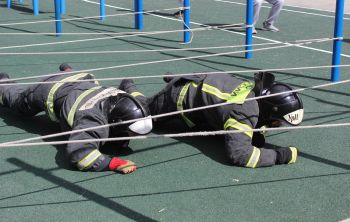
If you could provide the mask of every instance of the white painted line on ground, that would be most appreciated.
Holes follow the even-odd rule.
[[[284,8],[281,10],[295,13],[297,13],[311,15],[319,16],[324,17],[334,18],[336,16],[332,15],[326,15],[317,13],[313,13],[301,11],[286,9]],[[228,3],[232,4],[243,5],[245,6],[247,4],[243,3],[230,1],[224,0],[215,0],[213,1],[220,2]],[[268,6],[261,6],[265,8],[271,8]],[[344,18],[344,20],[350,20],[350,18]]]
[[[335,12],[331,10],[319,9],[320,8],[306,7],[293,5],[287,4],[283,4],[286,6],[291,7],[304,9],[309,10],[313,10],[322,11],[326,12],[335,13]],[[349,13],[345,13],[343,14],[350,15]]]
[[[172,18],[167,17],[163,16],[150,13],[144,13],[147,14],[151,15],[153,16],[162,18],[175,21],[178,21],[182,23],[182,21],[180,19]],[[130,11],[134,11],[134,10],[127,8],[119,7],[107,4],[104,5],[107,7],[119,9]],[[81,0],[84,2],[100,5],[100,3],[98,2],[91,1],[87,0]]]
[[[334,53],[331,51],[324,50],[311,47],[303,46],[295,46],[297,47],[312,50],[329,54],[330,54]],[[283,42],[275,40],[257,36],[253,36],[253,38],[254,38],[267,41],[276,43],[280,43],[282,44]],[[150,12],[150,15],[157,17],[159,17],[165,19],[177,21],[182,23],[182,21],[180,19],[170,18],[169,17],[152,14]],[[115,8],[124,10],[133,11],[132,9],[124,8],[105,4],[106,7]],[[240,35],[245,36],[245,33],[243,33],[227,30],[220,30],[223,31]],[[207,27],[211,27],[210,26],[192,21],[191,24]],[[101,4],[98,2],[96,2],[88,0],[81,0],[84,2],[95,4]],[[214,0],[214,1],[231,3],[235,4],[234,2],[221,0]],[[350,55],[345,54],[341,54],[341,56],[350,58]],[[241,3],[241,5],[246,5],[242,3]]]

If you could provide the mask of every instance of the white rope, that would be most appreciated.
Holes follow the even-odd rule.
[[[190,57],[186,57],[171,59],[162,60],[146,62],[137,63],[131,64],[127,64],[114,66],[98,68],[82,70],[73,71],[69,72],[65,72],[65,74],[70,74],[84,72],[89,72],[100,71],[104,70],[121,68],[138,66],[142,65],[157,64],[161,63],[179,61],[188,60],[218,56],[229,55],[240,53],[258,51],[273,49],[283,48],[295,46],[298,46],[306,44],[310,44],[313,42],[303,42],[296,44],[286,43],[285,45],[272,47],[261,48],[257,49],[245,50],[230,52],[219,53],[207,55],[194,56]],[[54,73],[45,75],[36,76],[24,77],[20,78],[12,79],[14,81],[32,79],[44,77],[49,77],[53,76],[62,75],[62,71],[58,73]],[[325,40],[321,41],[329,41],[329,39]]]
[[[0,47],[0,50],[3,49],[26,48],[29,47],[42,46],[64,44],[71,43],[84,42],[102,40],[113,39],[130,37],[141,36],[164,34],[182,32],[185,30],[181,29],[179,30],[162,31],[142,32],[123,32],[119,33],[120,36],[105,37],[97,38],[86,39],[76,40],[65,41],[57,42],[50,42],[34,44],[11,46]],[[214,30],[222,26],[211,26],[207,27],[198,28],[190,29],[193,31],[199,31]]]
[[[265,72],[273,72],[282,71],[301,70],[318,69],[331,68],[335,68],[350,67],[350,64],[345,64],[343,65],[327,65],[323,66],[301,67],[285,68],[255,69],[243,70],[221,71],[206,72],[196,73],[170,74],[158,75],[152,75],[125,77],[100,78],[94,78],[93,80],[100,81],[110,81],[114,80],[133,79],[144,79],[155,78],[172,77],[191,76],[195,74],[196,75],[208,75],[225,74],[223,73],[232,74],[244,73]],[[3,86],[24,85],[47,84],[61,83],[63,81],[51,81],[35,82],[11,83],[7,83],[5,82],[9,80],[0,80],[1,85]],[[84,80],[64,81],[67,82],[91,82],[92,80],[90,79],[86,79]],[[66,73],[61,73],[62,75]],[[13,81],[13,79],[10,80]]]
[[[56,20],[42,20],[29,22],[11,23],[6,23],[0,24],[0,26],[13,26],[18,25],[37,24],[45,23],[58,22],[75,21],[91,19],[99,18],[104,17],[112,17],[130,15],[134,15],[141,14],[158,12],[165,11],[176,10],[180,8],[178,7],[174,8],[162,9],[154,10],[139,12],[134,12],[119,14],[112,14],[101,16],[95,16],[76,18],[72,18]],[[10,34],[14,34],[16,33],[12,33]]]
[[[184,28],[185,26],[187,30],[185,31],[184,29],[184,32],[188,31],[189,33],[190,31],[190,35],[191,37],[189,41],[184,43],[179,43],[182,44],[188,44],[192,43],[192,41],[194,37],[194,33],[190,27],[185,23],[184,18],[182,15],[182,13],[180,13],[180,18],[184,26]],[[182,8],[181,10],[183,10]]]
[[[246,50],[231,52],[219,53],[208,55],[194,56],[190,57],[186,57],[171,59],[162,60],[146,62],[137,63],[120,65],[107,67],[98,68],[82,70],[73,71],[69,72],[65,72],[65,74],[70,74],[84,72],[92,72],[105,70],[112,69],[118,69],[122,68],[139,66],[144,65],[156,64],[170,62],[188,60],[218,56],[228,55],[246,52],[249,51],[259,51],[271,49],[284,48],[294,46],[296,46],[291,44],[290,45],[286,45],[274,47],[260,48],[261,49]],[[47,75],[35,76],[25,77],[13,79],[13,81],[30,79],[34,79],[40,77],[49,77],[53,76],[62,75],[62,71],[58,73],[48,74]],[[297,45],[302,45],[302,43],[298,44]]]
[[[0,52],[0,55],[52,55],[73,54],[101,54],[122,53],[136,53],[153,52],[157,52],[188,51],[194,51],[207,50],[218,49],[237,48],[244,47],[249,45],[225,45],[227,46],[200,47],[190,48],[165,48],[161,49],[139,50],[128,50],[96,51],[66,51],[44,52],[9,52],[10,53],[4,52],[5,53]],[[248,46],[274,45],[281,44],[283,43],[276,43],[272,42],[274,43],[264,43],[252,44]]]
[[[14,141],[2,143],[0,143],[0,145],[9,144],[14,144],[36,140],[42,139],[46,139],[55,137],[68,135],[76,133],[88,131],[97,129],[126,124],[141,120],[152,119],[175,115],[183,113],[191,112],[200,110],[212,108],[225,105],[229,105],[233,104],[237,102],[244,102],[256,100],[275,96],[280,95],[296,92],[299,92],[310,89],[314,89],[326,87],[331,86],[338,85],[350,82],[350,78],[346,80],[319,85],[310,87],[297,89],[284,92],[267,95],[250,98],[241,101],[231,102],[227,102],[211,105],[178,111],[146,117],[132,120],[115,123],[81,129],[58,133],[49,135],[30,138]]]
[[[99,54],[122,53],[132,53],[155,52],[159,52],[176,51],[180,51],[203,50],[209,50],[213,49],[230,48],[234,48],[250,46],[272,45],[281,44],[304,42],[315,42],[324,41],[339,40],[343,40],[342,36],[337,38],[320,38],[316,39],[298,40],[286,42],[278,42],[264,43],[237,45],[220,46],[208,47],[186,48],[180,48],[174,49],[170,48],[161,49],[139,50],[124,50],[102,51],[73,51],[39,52],[19,52],[21,53],[14,52],[10,52],[0,53],[0,55],[50,55],[73,54]]]
[[[152,135],[143,136],[125,137],[111,138],[95,139],[60,141],[46,142],[26,143],[4,144],[5,143],[0,144],[0,148],[9,147],[19,147],[17,146],[25,147],[36,146],[51,145],[74,144],[80,143],[101,142],[106,142],[115,141],[144,139],[155,138],[175,138],[184,137],[203,136],[207,136],[222,135],[240,133],[249,132],[272,131],[284,131],[306,129],[332,128],[337,127],[346,127],[350,126],[350,123],[340,123],[338,124],[328,124],[318,125],[298,126],[290,127],[268,128],[261,129],[241,130],[236,130],[204,131],[200,132],[180,133],[174,134]]]

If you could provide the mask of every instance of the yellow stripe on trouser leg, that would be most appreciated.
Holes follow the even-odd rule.
[[[77,167],[80,169],[78,170],[83,170],[88,167],[98,158],[102,155],[99,150],[95,149],[86,156],[83,159],[78,162]]]
[[[290,161],[287,163],[290,164],[295,163],[297,161],[297,157],[298,153],[297,155],[298,152],[296,148],[294,147],[289,147],[289,149],[290,149],[292,153],[292,157]]]
[[[180,111],[184,110],[183,106],[183,102],[185,98],[187,92],[191,83],[192,82],[189,82],[185,84],[181,90],[179,96],[178,95],[177,106],[177,110]],[[184,113],[181,113],[181,115],[183,119],[188,126],[189,127],[194,127],[195,125],[190,119],[186,117]]]
[[[247,167],[251,168],[255,168],[257,164],[258,163],[260,158],[261,152],[259,148],[253,147],[253,151],[249,160],[246,166]]]

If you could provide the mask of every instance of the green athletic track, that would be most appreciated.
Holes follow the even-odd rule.
[[[225,157],[222,140],[212,137],[194,137],[133,140],[130,145],[135,152],[129,154],[119,153],[121,157],[135,161],[139,168],[134,174],[123,175],[110,172],[92,173],[81,172],[70,169],[64,161],[63,146],[46,146],[0,148],[0,221],[98,221],[102,222],[113,221],[241,221],[276,221],[315,221],[319,222],[341,221],[350,217],[350,127],[331,128],[278,131],[268,134],[268,143],[283,146],[297,146],[301,152],[296,164],[257,169],[248,169],[231,166]],[[26,0],[22,5],[15,1],[12,9],[7,9],[6,1],[2,0],[0,10],[0,53],[25,52],[83,51],[88,52],[108,50],[145,50],[169,48],[180,49],[185,48],[241,45],[245,44],[244,33],[237,29],[194,31],[192,44],[182,45],[182,33],[159,34],[80,42],[75,40],[108,37],[112,35],[64,35],[57,37],[50,35],[4,35],[4,33],[55,33],[54,23],[11,25],[6,24],[55,19],[53,1],[40,1],[40,16],[33,16],[31,1]],[[251,60],[244,59],[244,53],[195,59],[125,67],[94,72],[97,78],[161,75],[167,72],[182,73],[324,66],[331,65],[332,40],[320,43],[313,43],[300,47],[293,46],[254,52]],[[0,55],[0,71],[9,73],[12,78],[26,77],[57,72],[59,64],[66,62],[72,65],[75,70],[90,69],[213,54],[218,53],[244,50],[244,47],[211,50],[94,54],[28,55]],[[278,34],[260,30],[263,19],[267,16],[269,8],[263,8],[260,21],[257,26],[258,35],[254,36],[254,44],[261,44],[333,37],[334,13],[330,12],[285,6],[276,25],[282,30]],[[305,108],[305,125],[344,123],[350,122],[349,83],[315,90],[306,90],[301,93]],[[212,0],[197,0],[191,2],[191,29],[199,28],[203,25],[221,25],[245,22],[245,0],[216,1]],[[5,109],[0,109],[0,133],[1,143],[59,132],[59,126],[51,122],[43,113],[33,118],[22,118]],[[134,15],[107,17],[103,23],[97,19],[88,19],[63,22],[63,33],[139,32],[134,27]],[[275,72],[277,80],[285,82],[296,88],[310,87],[330,82],[330,68],[301,70],[283,70]],[[175,9],[144,16],[145,32],[178,30],[182,28],[182,23],[173,17]],[[66,1],[67,14],[62,18],[79,18],[99,15],[99,6],[92,2],[97,0]],[[164,85],[162,78],[146,78],[134,80],[140,90],[149,96],[160,90]],[[122,14],[133,8],[133,1],[107,0],[106,14]],[[346,14],[344,22],[344,35],[342,65],[350,64],[350,15]],[[149,0],[144,2],[144,10],[166,9],[179,7],[177,0]],[[350,68],[341,68],[341,80],[348,80]],[[251,80],[254,72],[236,74]],[[102,84],[118,86],[120,81],[115,79]],[[156,131],[152,134],[176,132],[170,124],[169,131]],[[34,45],[42,43],[54,43],[76,41],[71,43]],[[258,48],[278,46],[269,44],[253,47]],[[25,47],[4,47],[8,46],[33,45]]]

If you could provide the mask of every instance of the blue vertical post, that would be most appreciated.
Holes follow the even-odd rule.
[[[11,0],[7,0],[7,8],[11,8]]]
[[[35,16],[38,16],[39,14],[39,0],[32,0],[33,8],[33,12]]]
[[[189,33],[190,25],[190,0],[183,0],[184,14],[184,43],[189,43],[190,41],[190,31]]]
[[[253,49],[252,48],[253,39],[252,34],[253,16],[254,9],[253,6],[253,0],[247,0],[246,9],[246,26],[247,24],[246,33],[245,45],[246,44],[245,50],[246,50],[245,54],[245,58],[247,59],[251,59],[252,57],[252,51],[249,51]]]
[[[55,21],[56,29],[56,36],[60,36],[60,34],[62,31],[61,13],[60,11],[61,7],[60,5],[61,1],[62,0],[55,0],[55,17],[56,23]]]
[[[136,12],[135,17],[135,28],[141,30],[143,29],[143,0],[135,0],[134,2],[135,14]]]
[[[334,30],[334,38],[342,38],[343,36],[343,27],[344,7],[344,0],[337,0],[336,5],[335,27]],[[335,39],[333,43],[333,49],[332,64],[333,66],[337,66],[341,64],[342,39]],[[332,67],[331,81],[335,82],[340,80],[340,68],[338,67]]]
[[[20,4],[24,3],[23,2],[23,0],[19,0]]]
[[[105,20],[105,0],[100,0],[100,20]]]
[[[61,0],[60,5],[60,12],[61,14],[65,14],[66,12],[66,7],[65,0]]]

